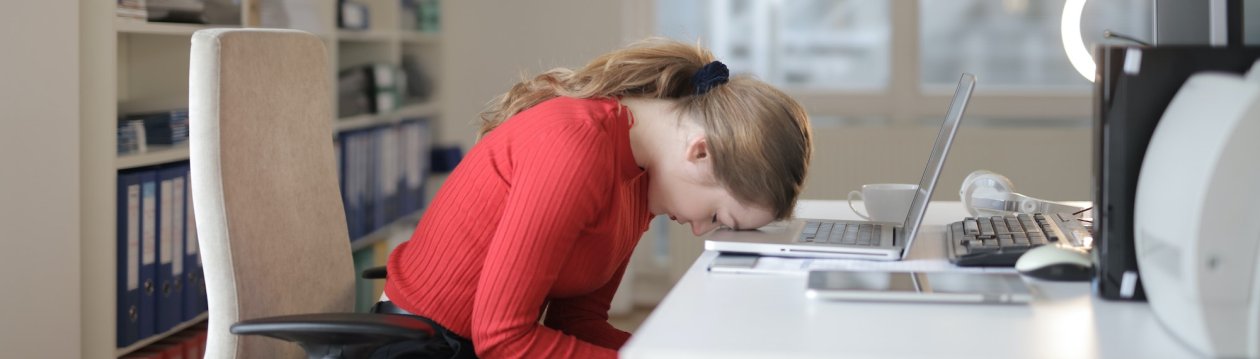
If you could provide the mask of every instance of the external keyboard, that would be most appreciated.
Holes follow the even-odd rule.
[[[883,229],[880,224],[807,221],[798,241],[805,243],[814,243],[861,246],[880,246],[878,235]]]
[[[1075,216],[1064,213],[1050,213],[1022,214],[1015,215],[984,217],[971,217],[950,224],[946,230],[947,254],[951,262],[959,266],[1013,266],[1018,257],[1032,248],[1043,245],[1054,245],[1086,248],[1093,244],[1089,233]]]

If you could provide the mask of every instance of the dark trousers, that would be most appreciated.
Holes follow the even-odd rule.
[[[405,315],[410,316],[428,323],[434,328],[436,336],[427,340],[405,341],[390,344],[382,347],[375,351],[371,358],[376,359],[411,358],[476,359],[476,354],[471,340],[459,336],[429,318],[413,314],[399,307],[388,301],[380,301],[372,308],[372,312],[377,313]]]

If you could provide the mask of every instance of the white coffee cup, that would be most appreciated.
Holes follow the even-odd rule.
[[[899,223],[905,220],[918,185],[910,184],[883,183],[885,184],[864,184],[861,191],[853,190],[848,195],[849,206],[855,213],[867,220],[878,222],[890,222]],[[852,204],[855,199],[863,201],[867,214],[861,212]]]

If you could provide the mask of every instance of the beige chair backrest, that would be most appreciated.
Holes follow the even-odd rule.
[[[318,37],[301,31],[269,29],[218,29],[197,31],[192,37],[189,89],[191,188],[208,295],[209,317],[208,358],[304,358],[299,346],[270,338],[233,336],[228,330],[232,324],[242,320],[290,314],[352,312],[354,303],[354,270],[338,182],[331,131],[332,115],[330,73],[324,46]]]

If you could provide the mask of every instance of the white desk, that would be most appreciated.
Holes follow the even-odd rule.
[[[709,273],[706,268],[717,252],[704,252],[619,353],[625,358],[839,358],[1185,358],[1198,356],[1163,329],[1146,303],[1109,302],[1092,296],[1087,282],[1069,283],[1035,282],[1049,297],[1027,305],[987,305],[832,302],[804,298],[805,275],[762,275]],[[932,202],[925,220],[926,227],[912,247],[911,258],[943,256],[943,224],[961,219],[966,213],[960,202]],[[844,201],[800,201],[797,213],[802,218],[851,218],[855,217]]]

